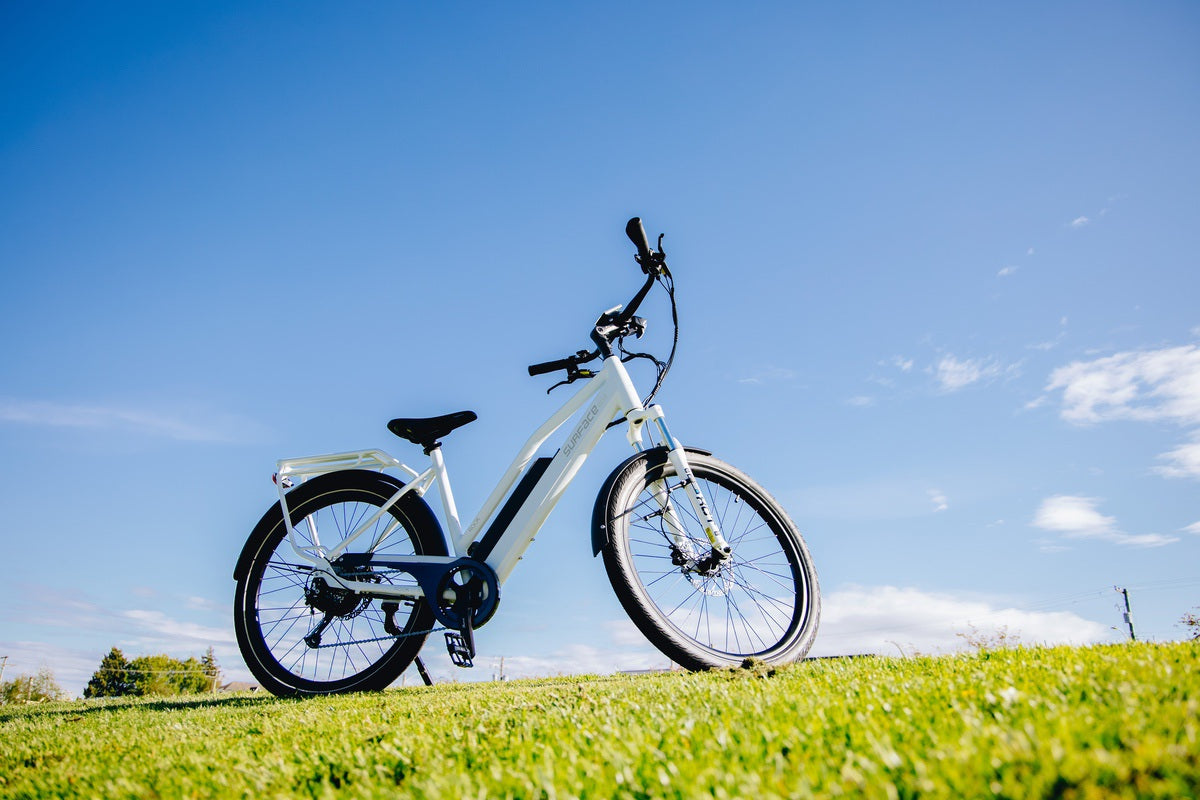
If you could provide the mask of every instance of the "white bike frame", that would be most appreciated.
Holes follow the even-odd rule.
[[[686,492],[696,518],[703,521],[710,544],[727,552],[728,547],[691,472],[685,451],[671,436],[659,405],[644,408],[621,359],[609,356],[599,371],[528,439],[466,530],[462,529],[441,448],[436,446],[429,453],[431,465],[421,473],[379,449],[279,460],[276,479],[283,516],[291,548],[299,558],[313,565],[324,577],[349,590],[379,598],[417,599],[425,595],[420,585],[389,585],[340,577],[330,565],[382,518],[408,492],[422,496],[435,485],[441,498],[451,556],[409,556],[402,559],[414,563],[449,564],[464,556],[544,443],[572,417],[579,415],[578,421],[484,560],[504,583],[587,458],[598,443],[611,420],[623,415],[627,423],[627,439],[634,450],[643,451],[643,428],[650,422],[667,451],[676,474],[690,491]],[[412,479],[339,543],[322,544],[313,518],[308,518],[313,545],[300,546],[289,513],[286,489],[300,479],[341,469],[397,469]],[[656,493],[670,531],[684,554],[690,556],[695,546],[688,540],[663,487]],[[400,523],[388,515],[389,526],[368,547],[372,552]]]

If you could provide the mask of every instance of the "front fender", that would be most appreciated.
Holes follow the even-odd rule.
[[[668,461],[668,450],[664,444],[633,455],[620,464],[607,478],[600,489],[593,508],[592,525],[592,544],[593,556],[598,555],[609,541],[609,532],[607,526],[607,511],[612,490],[620,476],[640,460],[647,460],[647,470],[661,467]],[[709,451],[699,448],[685,446],[685,452],[708,456],[713,454]]]

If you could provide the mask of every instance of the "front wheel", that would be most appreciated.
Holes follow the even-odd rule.
[[[614,474],[602,496],[597,521],[604,524],[603,558],[611,583],[626,612],[651,643],[676,663],[693,670],[739,665],[749,657],[776,664],[798,661],[809,651],[815,637],[820,613],[819,583],[807,547],[788,515],[764,489],[742,472],[709,455],[690,451],[687,456],[693,475],[732,552],[723,559],[716,554],[687,496],[690,491],[660,448],[636,456]]]

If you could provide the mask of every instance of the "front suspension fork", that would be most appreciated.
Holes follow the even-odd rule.
[[[671,435],[661,412],[654,419],[667,448],[668,457],[695,516],[702,526],[712,549],[713,561],[725,561],[730,557],[732,549],[724,537],[712,513],[700,487],[691,470],[685,450]],[[680,521],[671,499],[671,493],[667,488],[667,479],[662,479],[653,485],[654,496],[662,511],[666,527],[680,552],[690,563],[701,559],[695,551],[695,546]]]

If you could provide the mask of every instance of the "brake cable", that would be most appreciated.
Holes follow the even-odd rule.
[[[646,359],[654,363],[657,373],[656,381],[652,390],[642,402],[642,406],[648,406],[661,388],[670,369],[676,352],[679,335],[678,316],[674,293],[673,279],[660,274],[658,280],[667,292],[671,303],[672,319],[674,330],[671,349],[667,361],[663,362],[653,355],[648,353],[631,353],[624,347],[624,336],[618,342],[618,349],[622,356],[622,362],[627,363],[635,359]]]
[[[658,274],[657,281],[666,291],[670,301],[672,321],[674,329],[671,350],[665,363],[648,353],[630,353],[624,346],[624,337],[620,338],[617,342],[622,362],[626,363],[635,359],[645,359],[654,362],[657,373],[657,379],[651,391],[642,402],[642,407],[648,407],[664,383],[665,379],[673,364],[679,339],[679,324],[673,276],[665,271]],[[617,426],[625,422],[625,418],[619,418],[606,425],[606,430]]]

